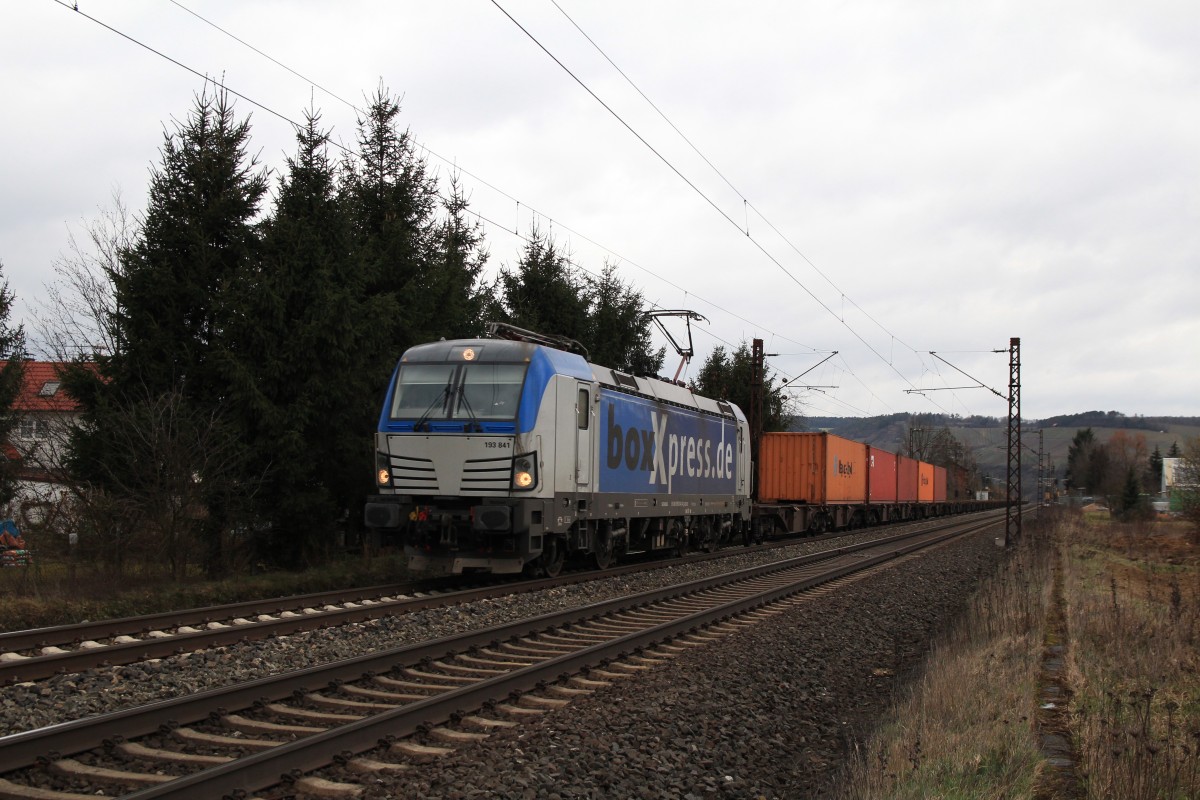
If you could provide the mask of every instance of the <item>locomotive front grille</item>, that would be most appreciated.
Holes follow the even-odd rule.
[[[461,485],[464,492],[488,490],[489,491],[505,491],[509,489],[513,465],[513,460],[510,456],[500,458],[476,459],[468,459],[464,464],[461,479]]]
[[[392,455],[390,459],[393,486],[397,489],[411,490],[415,492],[426,493],[436,490],[437,486],[437,478],[432,459]]]
[[[468,496],[483,497],[509,493],[512,485],[514,447],[511,437],[489,436],[459,436],[440,435],[391,435],[379,452],[387,454],[392,488],[399,493],[421,496]]]

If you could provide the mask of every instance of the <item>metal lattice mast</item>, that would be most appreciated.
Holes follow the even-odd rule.
[[[1010,341],[1010,360],[1008,432],[1007,448],[1008,462],[1005,543],[1007,545],[1020,538],[1022,531],[1021,506],[1021,433],[1020,410],[1020,337],[1012,337]]]
[[[750,407],[747,411],[747,420],[751,438],[751,448],[752,458],[757,464],[759,442],[761,438],[763,423],[763,389],[765,366],[764,343],[762,339],[752,339],[751,373],[750,380]]]

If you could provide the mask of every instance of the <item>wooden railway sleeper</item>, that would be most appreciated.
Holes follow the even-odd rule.
[[[317,692],[311,692],[304,695],[304,700],[314,704],[335,707],[355,711],[365,711],[369,712],[395,708],[397,704],[353,700],[330,696]]]
[[[89,765],[72,758],[54,760],[50,765],[51,771],[73,778],[79,778],[105,784],[123,786],[146,786],[167,783],[180,777],[176,775],[136,772]]]
[[[217,747],[227,747],[244,748],[252,750],[264,750],[278,746],[283,743],[271,740],[241,737],[223,736],[200,731],[187,727],[181,727],[173,730],[170,734],[181,741]]]
[[[97,797],[104,797],[107,795],[81,794],[70,792],[61,792],[13,783],[0,777],[0,800],[93,800]]]
[[[318,711],[279,704],[270,704],[265,708],[274,715],[297,718],[328,726],[338,725],[362,719],[367,715],[338,713],[323,711]]]
[[[472,677],[476,682],[486,680],[501,675],[507,674],[514,670],[506,670],[486,669],[477,667],[450,665],[446,665],[445,670],[451,674],[461,675],[465,677]]]
[[[387,701],[394,701],[392,705],[398,705],[407,702],[412,702],[425,699],[428,695],[421,695],[413,693],[403,693],[358,686],[352,683],[342,687],[341,691],[348,694],[364,697]]]
[[[524,660],[521,661],[511,660],[506,661],[495,658],[484,658],[480,656],[470,655],[463,655],[458,657],[458,660],[470,664],[477,664],[484,668],[501,667],[505,667],[511,669],[529,665],[536,662]]]
[[[356,757],[347,761],[345,765],[348,770],[362,774],[372,774],[399,773],[412,770],[413,766],[405,763],[386,762],[364,757]]]
[[[148,760],[157,760],[175,763],[194,765],[210,765],[226,763],[234,759],[230,756],[223,756],[187,753],[147,747],[138,743],[123,742],[116,745],[115,749],[126,756]]]

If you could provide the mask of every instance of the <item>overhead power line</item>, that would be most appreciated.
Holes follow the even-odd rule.
[[[414,144],[436,159],[518,205],[523,205],[535,215],[612,255],[621,261],[723,313],[796,345],[818,352],[817,348],[771,330],[715,302],[698,295],[650,269],[621,255],[612,249],[562,223],[551,216],[521,201],[511,194],[414,139]],[[243,100],[291,125],[298,130],[304,128],[299,122],[232,88],[225,82],[203,73],[82,11],[75,5],[59,0],[53,0],[58,4],[81,15],[90,21]],[[356,105],[273,57],[264,51],[177,1],[171,0],[174,5],[228,37],[337,100],[361,115],[365,112]],[[490,225],[528,243],[528,237],[468,208],[469,213]],[[351,150],[329,137],[327,143],[349,155],[355,154]],[[571,262],[575,266],[583,269],[581,265]]]
[[[899,371],[891,360],[886,358],[872,345],[852,326],[845,320],[844,316],[836,313],[772,254],[766,249],[764,245],[751,235],[748,229],[744,229],[693,182],[688,178],[668,159],[652,145],[618,113],[601,98],[535,36],[515,18],[496,0],[491,0],[492,4],[573,80],[653,154],[721,216],[735,228],[745,235],[750,242],[779,269],[814,301],[830,315],[836,319],[864,346],[885,364],[899,377],[912,388],[917,388],[908,377]],[[815,269],[817,269],[815,265],[801,253],[799,254]],[[730,184],[731,188],[745,201],[745,197]],[[907,347],[899,338],[892,335],[894,341],[899,341]],[[819,274],[832,284],[824,274],[817,270]],[[708,159],[701,154],[702,158],[712,166]],[[606,60],[611,64],[611,60],[605,55]],[[845,294],[839,290],[840,294],[845,298]],[[776,228],[776,233],[783,236]],[[572,21],[577,29],[580,27]],[[639,94],[645,95],[638,89]],[[950,413],[943,408],[943,412]],[[940,408],[937,403],[932,403]],[[851,301],[852,305],[858,306]]]
[[[537,216],[545,219],[585,241],[612,254],[622,261],[720,311],[781,339],[810,349],[815,353],[822,351],[784,335],[770,330],[753,321],[690,291],[648,268],[622,256],[604,245],[576,231],[527,204],[523,204],[512,195],[462,167],[455,162],[442,156],[427,146],[414,140],[415,144],[434,157],[490,189],[520,205],[524,205]],[[61,0],[54,0],[57,4],[77,13],[90,21],[165,60],[243,100],[290,125],[295,129],[300,130],[305,126],[295,120],[246,94],[236,90],[223,81],[203,73],[130,35],[78,9],[76,5],[69,4]],[[364,113],[356,105],[297,71],[229,31],[205,18],[176,0],[171,1],[177,7],[200,20],[297,77],[308,82],[328,95],[359,113]],[[793,275],[758,242],[752,237],[748,237],[762,253],[795,282],[828,312],[836,318],[838,316]],[[511,234],[525,242],[530,241],[527,237],[468,208],[468,212],[485,223]],[[842,357],[847,372],[876,400],[886,407],[887,406],[853,371]],[[728,221],[736,227],[737,223],[720,209],[672,166],[674,171],[713,206]],[[844,320],[840,320],[858,339],[882,360],[882,356],[851,327]],[[328,144],[348,154],[353,155],[353,151],[331,138],[325,138]],[[568,259],[569,264],[593,275],[598,274]],[[911,382],[890,363],[890,368],[911,386]],[[616,117],[615,113],[585,86],[591,95]],[[627,128],[653,151],[653,148],[626,124]],[[847,403],[836,401],[865,415],[867,413]],[[732,347],[733,344],[714,336]],[[655,151],[670,167],[669,162]],[[546,51],[553,59],[553,55]]]
[[[919,352],[899,338],[852,299],[823,271],[804,253],[734,185],[714,163],[683,132],[612,59],[599,45],[555,0],[550,1],[571,24],[613,68],[679,136],[692,150],[743,202],[744,206],[751,210],[786,243],[844,299],[858,310],[885,333],[919,356]]]

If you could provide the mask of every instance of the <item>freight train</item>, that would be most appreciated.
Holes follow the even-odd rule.
[[[753,513],[755,530],[767,533],[817,533],[982,510],[997,504],[977,500],[965,468],[937,466],[827,433],[767,433],[762,436],[759,449],[757,499]]]
[[[746,418],[737,405],[700,396],[676,382],[627,374],[589,362],[567,341],[509,328],[508,338],[443,341],[412,347],[401,356],[387,392],[376,433],[376,492],[363,509],[367,529],[403,544],[411,570],[437,574],[494,573],[558,574],[567,559],[587,559],[600,569],[629,554],[712,550],[731,540],[747,542],[778,533],[809,533],[969,510],[974,504],[947,496],[947,471],[827,434],[767,434],[761,442],[759,502],[752,500],[751,441]]]

